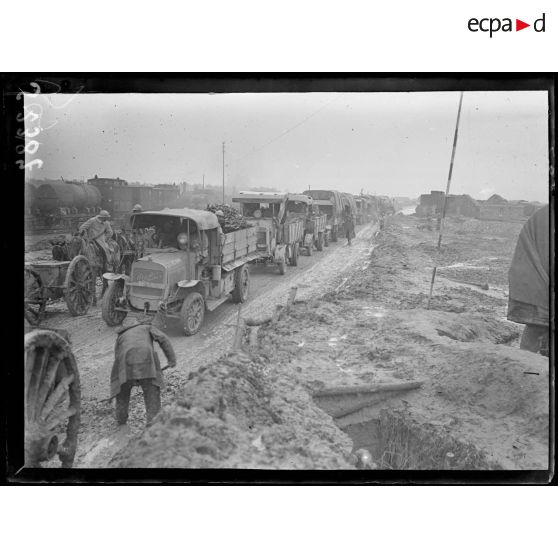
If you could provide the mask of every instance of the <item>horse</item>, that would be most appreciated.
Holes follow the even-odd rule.
[[[102,298],[108,286],[108,282],[103,278],[103,274],[107,272],[119,273],[122,265],[120,247],[114,240],[108,238],[107,243],[111,249],[112,253],[110,261],[106,261],[103,250],[97,243],[86,238],[78,233],[75,233],[68,245],[68,255],[70,260],[79,255],[84,255],[92,267],[94,280],[93,297],[93,306],[97,305],[96,286],[97,278],[101,279],[102,287],[101,298]]]

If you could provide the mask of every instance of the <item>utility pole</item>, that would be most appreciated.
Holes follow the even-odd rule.
[[[205,174],[203,174],[202,177],[202,185],[204,191],[205,189]]]
[[[223,160],[222,165],[222,198],[223,198],[222,202],[224,205],[225,201],[225,143],[223,140],[222,145],[222,156]]]
[[[448,177],[445,194],[444,201],[440,223],[439,234],[437,246],[437,254],[440,255],[444,221],[446,215],[447,201],[450,189],[453,168],[457,142],[459,125],[463,98],[463,90],[460,94],[458,109],[454,135],[452,151]],[[433,270],[427,304],[427,309],[429,309],[437,270],[437,264],[435,263]]]

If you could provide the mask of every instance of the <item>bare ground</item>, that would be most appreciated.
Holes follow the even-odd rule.
[[[284,303],[291,286],[298,286],[297,302],[276,324],[260,327],[257,346],[227,356],[232,344],[237,306],[226,304],[210,315],[200,335],[190,338],[169,331],[180,365],[166,374],[168,384],[163,399],[165,406],[152,427],[143,430],[144,410],[140,392],[133,397],[129,427],[118,430],[114,424],[112,405],[106,401],[115,335],[101,320],[98,311],[82,318],[70,318],[64,313],[53,313],[48,325],[70,328],[82,377],[84,413],[77,466],[326,469],[342,469],[354,467],[354,449],[367,448],[380,469],[544,469],[548,467],[549,391],[548,359],[517,348],[522,326],[506,321],[507,271],[521,224],[448,219],[440,255],[435,250],[438,232],[419,229],[420,221],[413,216],[396,216],[378,236],[372,225],[361,229],[353,246],[334,245],[312,258],[301,258],[301,265],[280,279],[273,270],[254,271],[251,299],[241,307],[244,319],[269,316],[277,304]],[[311,396],[324,387],[398,383],[421,380],[422,388],[376,399],[361,409],[332,420],[328,400]],[[430,309],[426,309],[432,269],[436,262],[438,271]],[[336,405],[352,403],[340,397]]]

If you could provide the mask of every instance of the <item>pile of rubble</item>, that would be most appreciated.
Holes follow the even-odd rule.
[[[298,383],[295,378],[276,370],[271,361],[263,357],[236,352],[190,374],[182,393],[173,404],[164,407],[151,427],[147,429],[139,439],[132,441],[111,460],[111,467],[198,468],[320,469],[354,469],[350,455],[352,441],[335,426],[330,416],[312,404],[309,394]]]

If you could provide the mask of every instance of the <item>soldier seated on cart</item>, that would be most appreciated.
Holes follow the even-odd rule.
[[[100,248],[100,252],[104,258],[107,265],[112,261],[113,249],[106,240],[111,239],[114,233],[109,221],[111,215],[105,210],[101,210],[98,215],[89,219],[79,227],[79,232],[81,236],[87,235],[88,239],[96,244]]]

